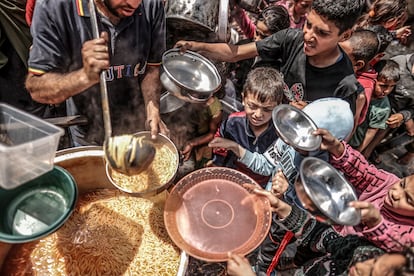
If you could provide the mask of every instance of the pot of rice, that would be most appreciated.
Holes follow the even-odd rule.
[[[69,171],[76,181],[79,189],[79,199],[72,215],[62,227],[51,235],[36,241],[22,244],[10,244],[0,243],[0,275],[177,275],[185,275],[188,258],[171,240],[165,228],[163,220],[163,207],[167,195],[165,190],[153,197],[136,197],[116,189],[108,179],[105,170],[104,154],[101,147],[80,147],[58,151],[55,160],[55,164],[64,168]]]

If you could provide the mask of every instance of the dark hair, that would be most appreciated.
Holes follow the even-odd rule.
[[[282,74],[277,70],[273,68],[269,67],[259,67],[252,70],[248,73],[246,81],[243,88],[243,93],[245,98],[249,94],[254,96],[261,102],[273,101],[278,103],[282,102],[285,85]]]
[[[377,0],[372,3],[369,12],[362,15],[358,20],[357,26],[362,27],[369,25],[382,25],[389,20],[403,16],[406,11],[408,5],[407,0]]]
[[[378,38],[379,44],[378,50],[377,53],[383,53],[393,40],[393,36],[392,35],[384,26],[380,25],[369,25],[365,27],[362,28],[364,29],[372,31],[376,33]]]
[[[330,21],[334,23],[339,30],[339,34],[341,34],[347,30],[352,28],[357,20],[360,16],[362,12],[363,4],[364,0],[313,0],[312,8],[317,14],[326,18]]]
[[[399,64],[393,60],[387,59],[383,59],[385,60],[380,60],[374,67],[378,74],[377,79],[380,80],[385,80],[389,81],[391,80],[396,82],[400,80],[400,73]]]
[[[274,6],[270,6],[264,9],[261,13],[259,17],[259,20],[263,20],[264,23],[267,27],[271,33],[275,33],[279,31],[284,29],[289,28],[290,24],[289,14],[285,7],[278,5]]]
[[[349,39],[352,49],[352,54],[355,60],[362,60],[367,63],[374,58],[377,53],[379,47],[379,43],[378,39],[377,34],[372,31],[360,29],[353,32],[351,37]]]
[[[383,250],[377,247],[372,243],[364,238],[354,235],[347,235],[347,236],[331,240],[327,247],[327,251],[331,253],[331,258],[334,263],[335,261],[336,271],[336,276],[344,272],[351,266],[358,262],[362,262],[375,257],[383,254],[385,252]]]

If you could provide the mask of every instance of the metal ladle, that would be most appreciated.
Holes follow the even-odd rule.
[[[105,73],[103,70],[100,74],[100,87],[105,135],[104,148],[105,158],[112,169],[123,174],[130,175],[138,174],[146,169],[153,161],[155,154],[155,149],[152,143],[142,137],[131,135],[112,136],[112,131],[106,82],[105,77]],[[89,0],[89,8],[90,12],[93,36],[95,38],[99,38],[98,18],[96,13],[94,0]]]

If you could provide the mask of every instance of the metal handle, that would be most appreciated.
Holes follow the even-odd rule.
[[[105,140],[112,136],[112,132],[111,121],[108,97],[106,80],[104,70],[100,74],[100,83],[101,101],[103,114],[103,118],[105,134]],[[94,0],[89,0],[89,6],[93,37],[96,39],[100,37],[99,35],[98,20],[95,8]]]

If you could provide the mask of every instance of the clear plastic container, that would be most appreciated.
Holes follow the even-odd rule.
[[[12,189],[53,169],[53,164],[60,137],[64,134],[64,130],[39,118],[4,103],[0,103],[0,187],[7,189]]]

